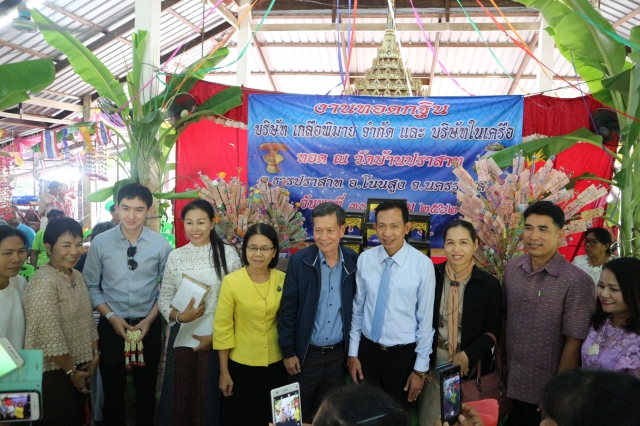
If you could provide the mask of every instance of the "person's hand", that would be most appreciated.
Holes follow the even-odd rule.
[[[124,319],[119,317],[116,315],[112,315],[109,320],[110,323],[118,335],[127,341],[131,343],[126,333],[127,330],[133,330],[134,328],[127,323]]]
[[[85,371],[77,369],[75,373],[70,376],[70,378],[74,387],[84,394],[91,393],[87,386],[87,379],[90,375]]]
[[[362,371],[361,363],[357,357],[349,356],[349,372],[355,384],[359,384],[359,381],[362,381],[364,378]]]
[[[132,343],[136,343],[143,340],[143,339],[146,335],[147,334],[150,327],[150,323],[151,323],[146,317],[145,319],[141,321],[133,327],[133,330],[137,330],[136,329],[141,331],[140,335],[137,341],[135,342],[130,342]]]
[[[284,365],[289,375],[293,375],[297,374],[301,372],[301,369],[298,357],[296,356],[292,356],[294,357],[286,358],[284,360]]]
[[[408,391],[408,396],[407,401],[411,402],[415,401],[418,397],[424,385],[425,380],[421,378],[417,375],[412,372],[409,376],[405,385],[404,391]]]
[[[447,422],[442,423],[439,415],[434,424],[434,426],[484,426],[483,422],[475,409],[469,405],[462,403],[462,413],[458,417],[458,421],[449,425],[449,423]]]
[[[202,336],[192,335],[192,337],[200,342],[198,346],[194,348],[194,352],[203,351],[208,351],[212,350],[212,335],[208,335]]]
[[[227,397],[233,395],[233,382],[229,373],[221,373],[220,376],[219,383],[219,387],[221,390],[223,394],[223,396]]]
[[[460,365],[460,370],[462,375],[465,376],[469,374],[469,360],[467,355],[465,351],[460,351],[451,358],[447,359],[447,363],[457,364]]]
[[[91,361],[84,364],[80,367],[77,368],[88,373],[87,382],[87,384],[90,384],[92,378],[96,371],[99,364],[99,355],[97,354],[96,353]]]
[[[194,308],[195,298],[192,298],[191,301],[184,311],[179,313],[180,317],[179,318],[180,323],[188,323],[200,317],[204,314],[205,304],[201,302],[199,308]]]

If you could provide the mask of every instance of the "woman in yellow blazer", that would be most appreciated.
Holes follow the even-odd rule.
[[[260,426],[268,424],[271,420],[270,390],[287,384],[287,376],[278,342],[277,321],[285,274],[275,269],[278,261],[279,245],[277,233],[269,224],[256,224],[247,229],[242,249],[242,260],[247,266],[233,273],[226,275],[223,281],[214,320],[213,348],[219,351],[220,367],[220,377],[219,386],[225,398],[223,402],[223,426]]]

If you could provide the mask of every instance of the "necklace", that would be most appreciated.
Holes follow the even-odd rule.
[[[263,295],[259,289],[257,284],[251,277],[247,269],[247,272],[253,284],[256,291],[262,299],[266,302],[270,288],[270,282],[271,274],[269,271],[269,278],[267,282],[267,290],[265,295]],[[263,284],[265,283],[260,283]]]
[[[614,332],[605,339],[604,338],[604,334],[606,329],[606,325],[602,330],[599,336],[598,342],[593,344],[588,347],[587,354],[590,356],[595,356],[599,354],[600,347],[606,345],[604,344],[613,337],[618,335],[620,328],[616,328]],[[609,321],[610,324],[610,320]]]

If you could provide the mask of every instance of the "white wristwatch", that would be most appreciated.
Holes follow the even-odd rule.
[[[105,315],[105,319],[106,318],[108,322],[112,316],[115,315],[115,312],[112,311],[108,313]]]

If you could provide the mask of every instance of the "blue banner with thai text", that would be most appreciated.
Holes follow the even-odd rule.
[[[248,148],[248,177],[250,185],[265,177],[275,185],[285,186],[290,192],[292,201],[297,202],[306,218],[307,233],[311,235],[310,213],[319,202],[332,201],[347,209],[365,209],[368,198],[394,198],[407,199],[411,211],[431,213],[431,247],[443,247],[443,227],[458,214],[456,199],[457,179],[452,172],[454,163],[460,164],[476,178],[473,166],[479,157],[521,142],[524,99],[520,96],[401,98],[350,96],[267,95],[249,95]]]

